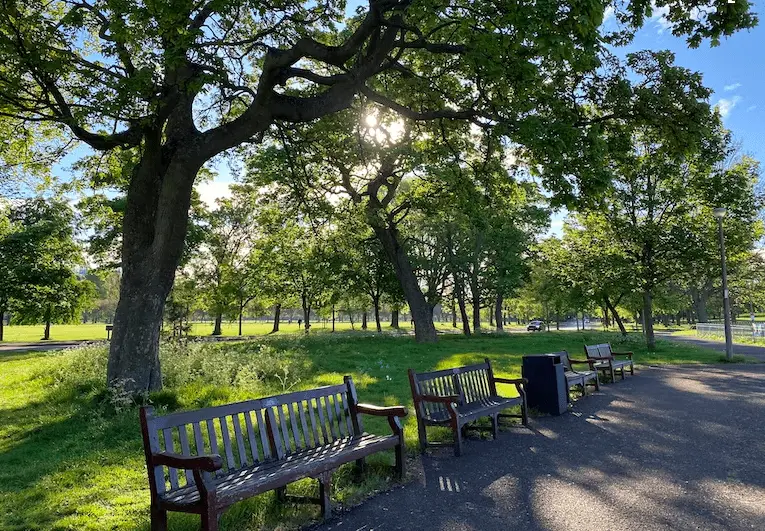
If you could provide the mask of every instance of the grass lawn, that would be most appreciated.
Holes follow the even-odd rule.
[[[85,324],[51,325],[51,341],[105,340],[107,336],[105,323],[83,323]],[[4,342],[33,342],[40,341],[43,335],[45,325],[11,325],[4,328]],[[248,336],[265,335],[270,334],[272,327],[272,322],[260,321],[244,321],[242,329],[243,335]],[[209,336],[213,329],[213,322],[192,322],[191,336]],[[280,334],[295,334],[301,332],[297,324],[297,319],[292,322],[284,321],[280,324]],[[224,322],[222,326],[223,336],[238,336],[238,323],[232,322]],[[355,322],[353,328],[349,322],[336,322],[336,331],[343,331],[360,330],[360,322]],[[312,331],[317,332],[331,331],[331,322],[317,322],[312,324]],[[436,323],[436,329],[447,332],[454,330],[450,322]],[[411,323],[402,321],[399,328],[405,332],[411,330]],[[509,329],[525,329],[525,325],[505,325]],[[385,322],[382,327],[384,331],[390,330],[389,323]],[[370,321],[369,326],[374,328],[374,323]],[[489,328],[488,322],[483,325]]]
[[[136,407],[104,389],[105,347],[97,346],[52,353],[0,354],[0,529],[7,531],[62,530],[148,530],[148,492]],[[638,335],[623,340],[614,334],[562,332],[558,333],[491,335],[474,338],[447,335],[434,345],[419,345],[411,338],[349,333],[308,337],[282,335],[248,342],[221,344],[164,345],[162,352],[165,390],[150,397],[159,410],[189,409],[279,393],[286,387],[296,389],[341,382],[343,374],[353,375],[362,402],[412,405],[406,371],[410,367],[420,370],[442,368],[491,358],[500,376],[519,376],[521,355],[566,349],[579,355],[584,343],[611,341],[621,349],[633,350],[638,364],[719,362],[721,354],[689,345],[659,341],[655,352],[647,353]],[[271,492],[234,507],[223,516],[222,529],[247,531],[265,528],[294,528],[318,516],[318,507],[277,503]],[[352,468],[346,467],[335,475],[334,501],[349,505],[388,485],[390,454],[372,459],[368,476],[360,483],[352,481]],[[169,528],[176,531],[198,529],[198,519],[172,513]],[[416,455],[416,422],[411,415],[404,426],[410,455]],[[367,419],[365,428],[374,433],[390,433],[385,419]],[[294,490],[307,492],[315,488],[314,482],[302,482]]]

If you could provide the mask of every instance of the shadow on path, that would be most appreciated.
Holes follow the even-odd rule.
[[[626,530],[702,529],[711,530],[765,529],[765,462],[762,458],[765,452],[765,366],[741,366],[645,369],[626,381],[602,387],[603,391],[578,402],[571,414],[534,419],[529,430],[515,428],[502,432],[498,441],[468,440],[464,457],[455,458],[447,451],[423,458],[414,483],[375,498],[319,528],[329,530],[488,530],[492,529],[545,530],[593,529]]]

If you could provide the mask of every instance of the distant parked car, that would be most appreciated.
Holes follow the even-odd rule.
[[[545,326],[543,322],[538,320],[530,321],[527,327],[527,331],[543,331]]]

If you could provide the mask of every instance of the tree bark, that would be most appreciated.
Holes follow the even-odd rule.
[[[458,302],[458,306],[460,311],[462,322],[464,335],[469,336],[471,335],[470,323],[468,313],[467,313],[463,287],[461,282],[458,287],[458,292],[457,296]]]
[[[214,329],[211,335],[215,336],[219,336],[222,335],[222,317],[223,319],[222,313],[217,313],[215,318],[214,325]]]
[[[495,303],[494,316],[495,314],[496,329],[499,331],[503,331],[503,311],[502,313],[504,298],[502,294],[498,294]]]
[[[50,340],[51,317],[51,311],[49,307],[46,311],[45,318],[45,324],[44,335],[43,340]]]
[[[304,293],[301,297],[302,301],[302,305],[304,321],[304,325],[305,335],[309,334],[310,326],[310,311],[311,309],[308,303],[307,298]]]
[[[243,311],[244,306],[241,302],[239,306],[238,319],[238,335],[242,337],[242,331]]]
[[[373,297],[374,316],[375,318],[376,328],[378,333],[381,333],[382,331],[380,316],[380,298],[380,296]]]
[[[362,314],[362,324],[361,326],[362,330],[367,330],[368,328],[368,322],[367,324],[368,319],[368,315],[367,311],[364,311]]]
[[[275,333],[279,331],[280,325],[281,307],[282,307],[281,303],[276,303],[274,307],[274,318],[273,322],[272,333]]]
[[[609,297],[605,297],[605,302],[608,309],[616,322],[619,329],[622,335],[624,336],[628,335],[624,325],[622,320],[617,311],[616,308],[610,300]]]
[[[472,298],[473,316],[473,332],[480,335],[481,329],[480,313],[481,307],[481,302],[480,289],[476,278],[470,285]]]
[[[415,328],[415,338],[417,342],[437,342],[436,330],[432,318],[431,310],[420,288],[419,283],[405,250],[400,244],[398,230],[394,227],[386,226],[374,220],[371,224],[375,233],[393,266],[398,280],[410,308]]]
[[[6,313],[5,304],[5,303],[1,304],[0,305],[0,341],[4,341],[5,311]]]
[[[453,328],[457,328],[457,321],[456,304],[456,300],[454,296],[452,296],[451,304],[452,326]]]
[[[390,327],[396,329],[400,328],[399,327],[399,310],[394,308],[391,312],[391,320]]]
[[[643,319],[646,342],[648,349],[655,349],[655,338],[653,325],[652,302],[652,294],[650,289],[645,289],[643,295],[643,310],[642,315]]]
[[[159,389],[162,385],[159,355],[159,342],[164,304],[172,287],[177,266],[183,252],[194,178],[204,161],[191,159],[197,152],[194,142],[176,137],[171,140],[169,131],[158,128],[146,135],[143,155],[131,178],[123,219],[122,272],[119,301],[116,309],[107,370],[107,382],[110,386],[119,385],[129,392],[140,394]],[[163,134],[167,136],[166,145],[162,145]]]

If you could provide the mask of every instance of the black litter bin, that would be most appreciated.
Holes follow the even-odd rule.
[[[560,415],[567,411],[568,407],[564,369],[560,356],[555,354],[544,354],[523,356],[522,367],[522,376],[529,380],[526,389],[528,407],[543,413],[554,415]]]

